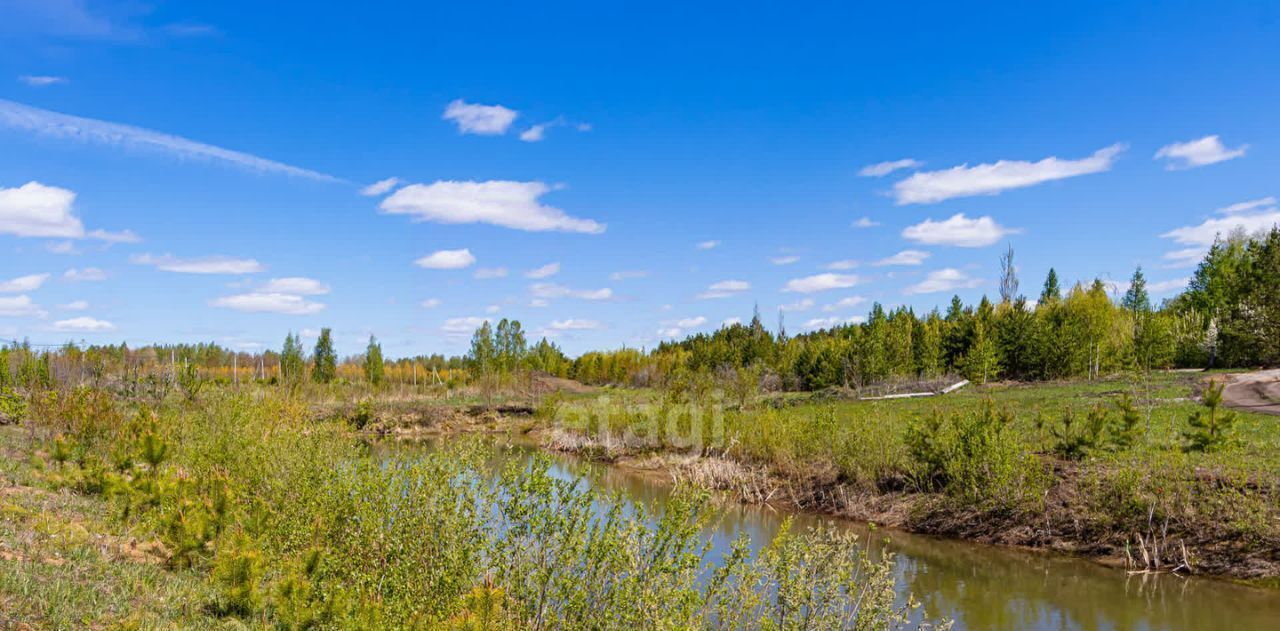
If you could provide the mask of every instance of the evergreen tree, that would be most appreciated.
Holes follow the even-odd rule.
[[[312,376],[314,382],[321,384],[328,384],[336,378],[336,370],[337,358],[332,339],[331,328],[322,328],[314,349]]]
[[[299,337],[291,332],[287,335],[280,357],[280,369],[282,380],[288,383],[296,383],[302,378],[305,366],[301,341]]]
[[[1131,278],[1129,286],[1121,301],[1121,306],[1126,310],[1134,314],[1146,313],[1152,310],[1146,286],[1146,279],[1139,264]]]
[[[1047,304],[1059,301],[1062,298],[1060,285],[1058,277],[1054,268],[1050,268],[1045,281],[1039,300],[1039,304]]]
[[[375,337],[371,335],[368,344],[365,355],[363,367],[366,379],[375,386],[379,385],[383,382],[385,369],[383,356],[381,346],[377,341]]]
[[[996,345],[988,334],[988,326],[984,318],[975,318],[973,328],[973,341],[961,363],[963,373],[967,379],[979,384],[984,384],[998,377],[1000,369],[998,350]]]

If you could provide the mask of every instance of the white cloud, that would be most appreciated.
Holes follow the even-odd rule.
[[[1106,171],[1110,169],[1117,155],[1127,147],[1122,144],[1115,144],[1097,151],[1089,157],[1076,160],[1064,160],[1052,156],[1036,162],[1005,160],[971,166],[965,164],[941,171],[918,172],[894,184],[893,194],[898,205],[935,203],[954,198],[979,195],[995,195],[1007,190],[1031,186],[1050,181]]]
[[[427,309],[432,309],[436,308],[442,304],[441,300],[437,298],[429,298],[421,301],[420,306]]]
[[[129,230],[117,231],[109,231],[98,229],[94,229],[85,234],[86,238],[102,241],[110,244],[121,243],[138,243],[143,240],[135,233]]]
[[[374,197],[383,195],[389,192],[399,184],[401,180],[396,177],[389,177],[366,186],[360,189],[359,193],[364,196]]]
[[[85,232],[82,222],[73,214],[72,207],[76,194],[69,190],[45,185],[32,181],[16,188],[0,188],[0,233],[7,233],[22,237],[43,237],[82,238]]]
[[[48,314],[31,300],[30,296],[22,295],[9,297],[0,297],[0,316],[11,317],[33,317],[42,318]]]
[[[676,320],[664,321],[662,327],[658,329],[657,334],[662,339],[681,337],[688,330],[700,327],[706,324],[707,320],[704,316],[697,316]]]
[[[1177,170],[1188,169],[1220,162],[1244,156],[1248,148],[1248,144],[1232,149],[1227,149],[1218,135],[1210,135],[1199,139],[1178,143],[1173,143],[1160,148],[1154,155],[1154,159],[1165,159],[1167,170]]]
[[[56,331],[64,332],[93,333],[112,331],[116,328],[111,322],[90,317],[85,316],[57,321],[53,324],[52,328]]]
[[[903,292],[908,295],[951,291],[959,289],[975,288],[983,284],[983,280],[970,277],[963,271],[953,268],[944,268],[929,273],[924,281],[907,287]]]
[[[84,268],[70,268],[63,273],[62,278],[69,282],[96,282],[105,280],[109,276],[104,270],[94,267],[88,267]]]
[[[245,312],[257,312],[274,313],[290,315],[307,315],[317,313],[325,308],[324,304],[307,301],[304,297],[296,295],[280,293],[251,292],[249,293],[220,297],[210,302],[211,306],[230,309]]]
[[[880,226],[880,222],[875,221],[868,217],[864,216],[853,222],[852,227],[864,229]]]
[[[775,265],[788,265],[797,262],[800,258],[799,256],[789,255],[784,256],[779,256],[770,258],[770,262]]]
[[[1202,253],[1219,236],[1227,236],[1234,231],[1239,230],[1249,233],[1266,230],[1280,223],[1280,210],[1274,198],[1265,198],[1232,205],[1218,210],[1222,216],[1208,219],[1198,225],[1181,227],[1165,232],[1161,236],[1184,246],[1199,246]],[[1173,253],[1177,256],[1166,255],[1166,258],[1191,258],[1190,248]]]
[[[529,306],[536,308],[543,308],[549,306],[549,301],[545,299],[541,298],[535,298],[530,300]]]
[[[158,256],[147,254],[130,256],[131,263],[142,265],[151,265],[162,271],[177,273],[196,274],[228,274],[233,275],[258,273],[264,271],[265,267],[255,260],[217,255],[213,256],[184,259],[167,254]]]
[[[492,304],[485,307],[485,312],[489,314],[495,314],[501,311],[501,307],[496,304]]]
[[[913,159],[908,158],[899,160],[882,162],[866,166],[859,171],[858,175],[865,177],[882,177],[901,169],[914,169],[923,166],[923,162]]]
[[[328,285],[318,280],[304,277],[285,277],[272,279],[257,290],[263,293],[277,293],[299,295],[321,295],[328,294],[331,290]]]
[[[545,132],[549,124],[536,124],[520,133],[519,139],[526,142],[541,142],[545,137]]]
[[[804,298],[796,302],[784,304],[779,306],[779,310],[786,312],[796,312],[808,310],[815,305],[815,301],[810,298]]]
[[[605,328],[602,323],[594,320],[584,319],[575,319],[571,318],[569,319],[552,321],[548,327],[551,331],[597,330]]]
[[[824,267],[829,270],[841,271],[853,269],[857,268],[860,265],[858,261],[851,259],[844,259],[829,263]]]
[[[650,274],[646,271],[638,270],[633,270],[629,271],[621,271],[613,272],[610,276],[610,280],[615,281],[644,278]]]
[[[721,324],[721,328],[731,326],[743,324],[741,318],[737,317],[730,317],[722,320]]]
[[[134,149],[156,151],[183,159],[193,159],[226,164],[261,173],[275,173],[322,181],[342,181],[332,176],[256,156],[194,141],[177,136],[122,124],[68,115],[27,106],[0,98],[0,126],[21,130],[56,138]]]
[[[33,291],[41,287],[46,280],[51,276],[47,273],[22,276],[5,281],[0,281],[0,292],[5,293],[17,293]]]
[[[472,316],[470,317],[461,317],[449,318],[442,324],[441,329],[447,336],[452,338],[469,337],[482,325],[490,319]]]
[[[1191,266],[1195,265],[1203,258],[1207,251],[1207,247],[1191,247],[1168,252],[1162,257],[1166,260],[1170,262],[1164,266],[1174,268]]]
[[[847,275],[828,273],[823,273],[806,277],[789,280],[783,288],[784,292],[812,293],[834,289],[854,287],[860,280],[856,275]]]
[[[697,299],[713,299],[730,297],[739,293],[750,290],[751,286],[749,282],[741,280],[724,280],[712,284],[703,292],[697,295]]]
[[[902,236],[909,240],[928,245],[944,245],[962,247],[980,247],[992,245],[1007,235],[1020,233],[1020,229],[1011,229],[1000,225],[991,216],[986,216],[970,219],[961,212],[943,221],[926,220],[921,223],[905,228],[902,232]]]
[[[528,288],[534,297],[545,300],[567,297],[595,301],[612,299],[613,293],[611,288],[591,289],[573,289],[565,286],[552,283],[535,283]]]
[[[60,241],[46,244],[45,249],[51,253],[58,254],[79,254],[79,251],[75,248],[75,244],[71,241]]]
[[[1277,206],[1277,198],[1273,196],[1232,204],[1215,211],[1220,214],[1235,214],[1259,210],[1263,210]]]
[[[708,240],[697,243],[695,247],[700,250],[708,250],[713,249],[717,247],[722,243],[718,240]]]
[[[483,280],[486,279],[490,279],[505,278],[508,274],[508,270],[504,267],[496,267],[492,268],[480,268],[476,270],[473,276],[474,278]]]
[[[833,316],[831,317],[810,319],[803,324],[803,328],[807,330],[814,330],[830,328],[846,324],[856,324],[865,321],[865,317],[861,316],[855,316],[847,318]]]
[[[504,135],[518,115],[517,111],[498,105],[471,104],[459,99],[448,104],[443,115],[442,119],[453,121],[457,126],[459,132],[463,134],[490,135]]]
[[[880,260],[873,263],[874,266],[909,266],[920,265],[930,256],[929,252],[917,250],[904,250],[892,256]]]
[[[552,262],[537,268],[526,271],[524,277],[531,279],[546,279],[559,273],[561,269],[560,263],[556,262]]]
[[[427,269],[436,269],[445,270],[466,268],[474,264],[477,260],[466,248],[454,250],[441,250],[417,259],[414,264]]]
[[[1191,279],[1188,277],[1184,277],[1149,283],[1147,286],[1148,291],[1153,294],[1161,294],[1184,289],[1189,283]]]
[[[82,300],[76,300],[58,306],[58,310],[69,311],[83,311],[89,308],[89,302]]]
[[[495,181],[438,181],[431,184],[411,184],[400,189],[380,203],[380,209],[385,213],[411,215],[414,221],[428,221],[446,224],[484,223],[526,231],[556,231],[598,234],[605,232],[606,226],[593,220],[571,217],[558,208],[541,204],[539,198],[553,189],[547,184],[540,182]]]
[[[844,298],[832,304],[824,305],[822,309],[825,312],[832,312],[844,309],[854,308],[866,302],[866,298],[859,296],[853,296]]]
[[[55,85],[59,85],[69,83],[65,77],[48,75],[22,75],[18,77],[18,81],[32,87],[45,87]]]

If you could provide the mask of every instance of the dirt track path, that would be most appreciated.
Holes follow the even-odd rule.
[[[1226,386],[1223,394],[1225,404],[1229,407],[1253,412],[1280,415],[1280,368],[1237,375],[1236,374]]]

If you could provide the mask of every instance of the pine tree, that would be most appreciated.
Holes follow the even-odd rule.
[[[322,328],[314,349],[312,377],[316,383],[327,384],[333,381],[336,376],[336,367],[337,359],[330,328]]]
[[[367,380],[375,386],[380,385],[384,378],[384,361],[381,346],[377,341],[375,337],[371,335],[368,344],[365,355],[364,364],[364,372]]]
[[[979,384],[983,384],[998,377],[1000,370],[998,350],[996,345],[987,332],[988,324],[984,318],[975,318],[973,329],[973,338],[968,352],[962,360],[963,373],[967,379]]]
[[[1138,266],[1133,274],[1128,288],[1121,301],[1121,306],[1126,310],[1136,315],[1149,312],[1151,308],[1149,297],[1146,287],[1146,281],[1141,266]]]
[[[1236,415],[1230,411],[1220,412],[1224,385],[1211,383],[1205,391],[1202,404],[1204,409],[1195,411],[1188,421],[1190,429],[1182,434],[1187,443],[1184,447],[1184,451],[1199,451],[1203,452],[1214,451],[1225,445],[1228,440]]]
[[[1061,290],[1059,280],[1055,269],[1050,268],[1043,287],[1039,300],[1039,304],[1048,304],[1061,300]]]

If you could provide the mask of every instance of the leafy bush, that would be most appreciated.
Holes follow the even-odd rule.
[[[941,490],[962,501],[988,508],[1015,509],[1040,500],[1049,482],[1042,465],[1012,429],[1013,415],[1006,410],[998,410],[988,401],[977,413],[934,414],[924,419],[917,419],[908,426],[905,439],[914,467],[911,477],[920,490]]]

